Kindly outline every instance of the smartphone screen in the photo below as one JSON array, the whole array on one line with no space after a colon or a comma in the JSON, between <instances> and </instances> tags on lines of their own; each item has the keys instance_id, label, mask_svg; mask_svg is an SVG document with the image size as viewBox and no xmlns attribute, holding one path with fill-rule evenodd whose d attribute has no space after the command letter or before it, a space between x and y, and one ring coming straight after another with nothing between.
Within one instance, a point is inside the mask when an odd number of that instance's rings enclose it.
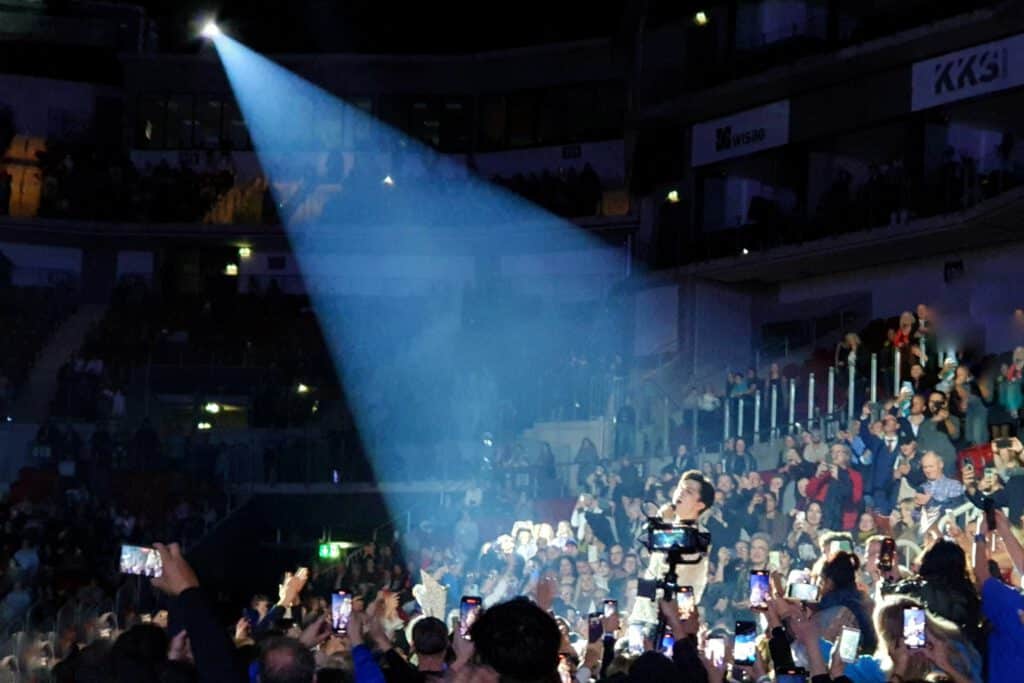
<instances>
[{"instance_id":1,"label":"smartphone screen","mask_svg":"<svg viewBox=\"0 0 1024 683\"><path fill-rule=\"evenodd\" d=\"M1007 449L1011 447L1012 443L1011 439L1007 438L999 438L995 440L995 445L997 449Z\"/></svg>"},{"instance_id":2,"label":"smartphone screen","mask_svg":"<svg viewBox=\"0 0 1024 683\"><path fill-rule=\"evenodd\" d=\"M688 615L692 613L694 609L694 595L692 586L680 586L677 591L676 596L677 604L682 615Z\"/></svg>"},{"instance_id":3,"label":"smartphone screen","mask_svg":"<svg viewBox=\"0 0 1024 683\"><path fill-rule=\"evenodd\" d=\"M120 568L121 573L157 578L162 576L162 560L158 552L154 548L129 545L121 545Z\"/></svg>"},{"instance_id":4,"label":"smartphone screen","mask_svg":"<svg viewBox=\"0 0 1024 683\"><path fill-rule=\"evenodd\" d=\"M706 644L706 656L708 660L712 662L715 666L719 666L724 659L725 653L725 644L724 639L720 636L712 636L707 639Z\"/></svg>"},{"instance_id":5,"label":"smartphone screen","mask_svg":"<svg viewBox=\"0 0 1024 683\"><path fill-rule=\"evenodd\" d=\"M895 560L895 553L896 545L894 539L890 537L886 537L882 541L878 559L878 567L884 571L888 571L893 568Z\"/></svg>"},{"instance_id":6,"label":"smartphone screen","mask_svg":"<svg viewBox=\"0 0 1024 683\"><path fill-rule=\"evenodd\" d=\"M738 665L751 666L755 663L755 654L756 626L753 621L736 621L734 648L734 663Z\"/></svg>"},{"instance_id":7,"label":"smartphone screen","mask_svg":"<svg viewBox=\"0 0 1024 683\"><path fill-rule=\"evenodd\" d=\"M766 610L770 593L769 578L769 572L766 570L751 570L749 578L749 602L751 610Z\"/></svg>"},{"instance_id":8,"label":"smartphone screen","mask_svg":"<svg viewBox=\"0 0 1024 683\"><path fill-rule=\"evenodd\" d=\"M851 553L853 550L851 544L846 539L831 540L828 554L832 555L841 551Z\"/></svg>"},{"instance_id":9,"label":"smartphone screen","mask_svg":"<svg viewBox=\"0 0 1024 683\"><path fill-rule=\"evenodd\" d=\"M925 624L925 613L922 608L912 607L908 607L903 609L903 634L905 646L909 649L921 649L925 647L927 643Z\"/></svg>"},{"instance_id":10,"label":"smartphone screen","mask_svg":"<svg viewBox=\"0 0 1024 683\"><path fill-rule=\"evenodd\" d=\"M644 653L644 628L642 624L638 623L633 623L629 625L628 634L628 648L630 652L639 655Z\"/></svg>"},{"instance_id":11,"label":"smartphone screen","mask_svg":"<svg viewBox=\"0 0 1024 683\"><path fill-rule=\"evenodd\" d=\"M769 551L769 567L778 570L781 566L781 555L779 551Z\"/></svg>"},{"instance_id":12,"label":"smartphone screen","mask_svg":"<svg viewBox=\"0 0 1024 683\"><path fill-rule=\"evenodd\" d=\"M462 596L460 603L460 636L469 640L469 632L478 617L482 607L482 598L478 596Z\"/></svg>"},{"instance_id":13,"label":"smartphone screen","mask_svg":"<svg viewBox=\"0 0 1024 683\"><path fill-rule=\"evenodd\" d=\"M603 635L603 613L599 612L589 613L588 620L588 643L595 643L601 640Z\"/></svg>"},{"instance_id":14,"label":"smartphone screen","mask_svg":"<svg viewBox=\"0 0 1024 683\"><path fill-rule=\"evenodd\" d=\"M674 638L671 632L666 631L663 636L660 645L659 651L663 654L669 657L673 657L674 642L675 644Z\"/></svg>"},{"instance_id":15,"label":"smartphone screen","mask_svg":"<svg viewBox=\"0 0 1024 683\"><path fill-rule=\"evenodd\" d=\"M854 662L857 658L861 635L860 629L844 626L840 637L839 646L839 655L843 662L848 663Z\"/></svg>"},{"instance_id":16,"label":"smartphone screen","mask_svg":"<svg viewBox=\"0 0 1024 683\"><path fill-rule=\"evenodd\" d=\"M797 668L782 670L776 672L776 683L807 683L808 679L808 674L804 669Z\"/></svg>"},{"instance_id":17,"label":"smartphone screen","mask_svg":"<svg viewBox=\"0 0 1024 683\"><path fill-rule=\"evenodd\" d=\"M603 603L604 610L603 615L606 618L616 615L618 611L618 604L617 600L613 599L605 599Z\"/></svg>"},{"instance_id":18,"label":"smartphone screen","mask_svg":"<svg viewBox=\"0 0 1024 683\"><path fill-rule=\"evenodd\" d=\"M816 603L819 599L819 593L818 586L811 583L792 582L788 584L786 597L792 600L808 603Z\"/></svg>"},{"instance_id":19,"label":"smartphone screen","mask_svg":"<svg viewBox=\"0 0 1024 683\"><path fill-rule=\"evenodd\" d=\"M343 634L347 632L347 628L352 612L352 596L342 590L332 594L331 613L331 623L333 632L337 634Z\"/></svg>"}]
</instances>

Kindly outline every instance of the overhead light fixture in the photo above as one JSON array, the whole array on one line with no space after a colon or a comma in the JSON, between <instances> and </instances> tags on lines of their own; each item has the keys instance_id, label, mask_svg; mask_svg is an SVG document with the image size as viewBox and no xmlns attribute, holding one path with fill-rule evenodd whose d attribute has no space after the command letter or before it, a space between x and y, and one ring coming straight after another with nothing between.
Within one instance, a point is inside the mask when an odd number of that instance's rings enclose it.
<instances>
[{"instance_id":1,"label":"overhead light fixture","mask_svg":"<svg viewBox=\"0 0 1024 683\"><path fill-rule=\"evenodd\" d=\"M226 265L224 271L224 275L231 277L237 277L239 272L238 265L232 263Z\"/></svg>"},{"instance_id":2,"label":"overhead light fixture","mask_svg":"<svg viewBox=\"0 0 1024 683\"><path fill-rule=\"evenodd\" d=\"M214 402L210 402L204 405L204 410L205 412L213 415L217 414L221 411L221 407L218 403Z\"/></svg>"},{"instance_id":3,"label":"overhead light fixture","mask_svg":"<svg viewBox=\"0 0 1024 683\"><path fill-rule=\"evenodd\" d=\"M673 189L668 192L666 196L666 201L674 204L679 202L679 194L677 190Z\"/></svg>"},{"instance_id":4,"label":"overhead light fixture","mask_svg":"<svg viewBox=\"0 0 1024 683\"><path fill-rule=\"evenodd\" d=\"M394 186L395 182L390 175L386 175L383 180L382 183L385 185L390 186Z\"/></svg>"},{"instance_id":5,"label":"overhead light fixture","mask_svg":"<svg viewBox=\"0 0 1024 683\"><path fill-rule=\"evenodd\" d=\"M695 13L693 21L698 26L706 26L709 22L709 18L707 14L703 11L699 11Z\"/></svg>"},{"instance_id":6,"label":"overhead light fixture","mask_svg":"<svg viewBox=\"0 0 1024 683\"><path fill-rule=\"evenodd\" d=\"M222 35L222 31L214 20L208 20L203 26L200 32L201 36L208 39L214 39Z\"/></svg>"},{"instance_id":7,"label":"overhead light fixture","mask_svg":"<svg viewBox=\"0 0 1024 683\"><path fill-rule=\"evenodd\" d=\"M252 256L252 252L251 247L243 246L238 248L238 255L240 259L244 260L248 260Z\"/></svg>"}]
</instances>

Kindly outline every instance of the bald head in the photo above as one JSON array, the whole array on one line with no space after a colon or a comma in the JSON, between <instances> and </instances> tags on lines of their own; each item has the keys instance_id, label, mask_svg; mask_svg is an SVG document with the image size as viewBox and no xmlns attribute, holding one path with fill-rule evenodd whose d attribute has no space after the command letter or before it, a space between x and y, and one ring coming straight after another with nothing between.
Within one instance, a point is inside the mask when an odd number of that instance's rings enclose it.
<instances>
[{"instance_id":1,"label":"bald head","mask_svg":"<svg viewBox=\"0 0 1024 683\"><path fill-rule=\"evenodd\" d=\"M923 473L928 480L936 480L942 478L944 464L943 459L936 453L932 451L928 451L922 457L921 463Z\"/></svg>"}]
</instances>

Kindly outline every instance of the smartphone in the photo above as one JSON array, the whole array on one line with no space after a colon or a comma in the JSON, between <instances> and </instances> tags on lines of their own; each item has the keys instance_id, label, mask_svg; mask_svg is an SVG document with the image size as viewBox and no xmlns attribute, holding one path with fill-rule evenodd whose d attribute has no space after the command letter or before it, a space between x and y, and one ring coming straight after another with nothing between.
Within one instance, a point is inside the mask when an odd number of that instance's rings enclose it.
<instances>
[{"instance_id":1,"label":"smartphone","mask_svg":"<svg viewBox=\"0 0 1024 683\"><path fill-rule=\"evenodd\" d=\"M790 668L786 669L777 670L775 679L776 683L807 683L809 680L808 673L805 669L799 668Z\"/></svg>"},{"instance_id":2,"label":"smartphone","mask_svg":"<svg viewBox=\"0 0 1024 683\"><path fill-rule=\"evenodd\" d=\"M120 568L121 573L157 578L162 576L162 560L160 555L154 548L129 545L121 545Z\"/></svg>"},{"instance_id":3,"label":"smartphone","mask_svg":"<svg viewBox=\"0 0 1024 683\"><path fill-rule=\"evenodd\" d=\"M603 616L606 618L616 615L618 612L618 601L614 599L605 599L603 602Z\"/></svg>"},{"instance_id":4,"label":"smartphone","mask_svg":"<svg viewBox=\"0 0 1024 683\"><path fill-rule=\"evenodd\" d=\"M588 643L597 643L603 638L603 612L593 612L588 615Z\"/></svg>"},{"instance_id":5,"label":"smartphone","mask_svg":"<svg viewBox=\"0 0 1024 683\"><path fill-rule=\"evenodd\" d=\"M660 645L659 650L662 654L672 658L675 643L673 635L670 631L667 630L663 635Z\"/></svg>"},{"instance_id":6,"label":"smartphone","mask_svg":"<svg viewBox=\"0 0 1024 683\"><path fill-rule=\"evenodd\" d=\"M750 609L755 610L766 610L768 605L768 599L770 595L769 573L768 570L751 570L749 577L749 599Z\"/></svg>"},{"instance_id":7,"label":"smartphone","mask_svg":"<svg viewBox=\"0 0 1024 683\"><path fill-rule=\"evenodd\" d=\"M752 666L755 661L755 656L756 624L752 621L737 621L735 630L734 651L734 663L743 666Z\"/></svg>"},{"instance_id":8,"label":"smartphone","mask_svg":"<svg viewBox=\"0 0 1024 683\"><path fill-rule=\"evenodd\" d=\"M628 652L639 655L644 653L644 626L639 623L633 623L629 625L628 634Z\"/></svg>"},{"instance_id":9,"label":"smartphone","mask_svg":"<svg viewBox=\"0 0 1024 683\"><path fill-rule=\"evenodd\" d=\"M469 633L472 626L477 619L482 609L482 598L479 596L462 596L460 603L460 636L466 639L470 639Z\"/></svg>"},{"instance_id":10,"label":"smartphone","mask_svg":"<svg viewBox=\"0 0 1024 683\"><path fill-rule=\"evenodd\" d=\"M903 609L903 637L905 646L909 649L922 649L926 647L927 641L925 626L926 622L924 609L917 607L908 607Z\"/></svg>"},{"instance_id":11,"label":"smartphone","mask_svg":"<svg viewBox=\"0 0 1024 683\"><path fill-rule=\"evenodd\" d=\"M995 440L995 445L997 449L1007 449L1011 448L1012 444L1012 440L1009 438L999 438Z\"/></svg>"},{"instance_id":12,"label":"smartphone","mask_svg":"<svg viewBox=\"0 0 1024 683\"><path fill-rule=\"evenodd\" d=\"M720 636L708 636L706 643L706 648L705 655L709 661L718 666L724 660L725 652L725 645L724 638Z\"/></svg>"},{"instance_id":13,"label":"smartphone","mask_svg":"<svg viewBox=\"0 0 1024 683\"><path fill-rule=\"evenodd\" d=\"M781 566L781 555L780 551L769 551L769 567L778 570Z\"/></svg>"},{"instance_id":14,"label":"smartphone","mask_svg":"<svg viewBox=\"0 0 1024 683\"><path fill-rule=\"evenodd\" d=\"M799 522L800 523L806 523L806 511L797 511L795 515L795 523Z\"/></svg>"},{"instance_id":15,"label":"smartphone","mask_svg":"<svg viewBox=\"0 0 1024 683\"><path fill-rule=\"evenodd\" d=\"M895 561L895 555L896 545L895 540L891 537L887 537L882 540L878 558L878 567L883 571L889 571L893 568Z\"/></svg>"},{"instance_id":16,"label":"smartphone","mask_svg":"<svg viewBox=\"0 0 1024 683\"><path fill-rule=\"evenodd\" d=\"M857 658L861 635L861 631L854 627L844 626L839 641L839 655L842 661L846 663L853 663Z\"/></svg>"},{"instance_id":17,"label":"smartphone","mask_svg":"<svg viewBox=\"0 0 1024 683\"><path fill-rule=\"evenodd\" d=\"M846 539L838 539L830 542L829 553L827 554L832 555L841 551L849 553L853 552L852 544Z\"/></svg>"},{"instance_id":18,"label":"smartphone","mask_svg":"<svg viewBox=\"0 0 1024 683\"><path fill-rule=\"evenodd\" d=\"M336 634L345 634L347 629L352 612L352 596L344 591L339 591L332 594L331 611L331 621L332 631Z\"/></svg>"},{"instance_id":19,"label":"smartphone","mask_svg":"<svg viewBox=\"0 0 1024 683\"><path fill-rule=\"evenodd\" d=\"M787 585L786 598L805 603L817 603L819 600L819 589L817 584L797 582L791 582Z\"/></svg>"},{"instance_id":20,"label":"smartphone","mask_svg":"<svg viewBox=\"0 0 1024 683\"><path fill-rule=\"evenodd\" d=\"M599 558L599 553L598 548L594 545L588 546L588 562L592 564L597 563Z\"/></svg>"}]
</instances>

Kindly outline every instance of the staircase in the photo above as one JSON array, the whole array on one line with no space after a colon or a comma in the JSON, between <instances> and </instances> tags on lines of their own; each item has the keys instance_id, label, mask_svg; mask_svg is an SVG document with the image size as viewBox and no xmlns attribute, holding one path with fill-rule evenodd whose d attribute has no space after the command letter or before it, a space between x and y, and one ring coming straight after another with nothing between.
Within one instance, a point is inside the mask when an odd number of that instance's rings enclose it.
<instances>
[{"instance_id":1,"label":"staircase","mask_svg":"<svg viewBox=\"0 0 1024 683\"><path fill-rule=\"evenodd\" d=\"M15 405L15 417L18 422L41 423L48 417L50 405L56 393L58 373L61 367L82 345L88 332L103 316L106 310L106 304L90 304L81 305L56 331L39 354L26 382L24 392Z\"/></svg>"}]
</instances>

